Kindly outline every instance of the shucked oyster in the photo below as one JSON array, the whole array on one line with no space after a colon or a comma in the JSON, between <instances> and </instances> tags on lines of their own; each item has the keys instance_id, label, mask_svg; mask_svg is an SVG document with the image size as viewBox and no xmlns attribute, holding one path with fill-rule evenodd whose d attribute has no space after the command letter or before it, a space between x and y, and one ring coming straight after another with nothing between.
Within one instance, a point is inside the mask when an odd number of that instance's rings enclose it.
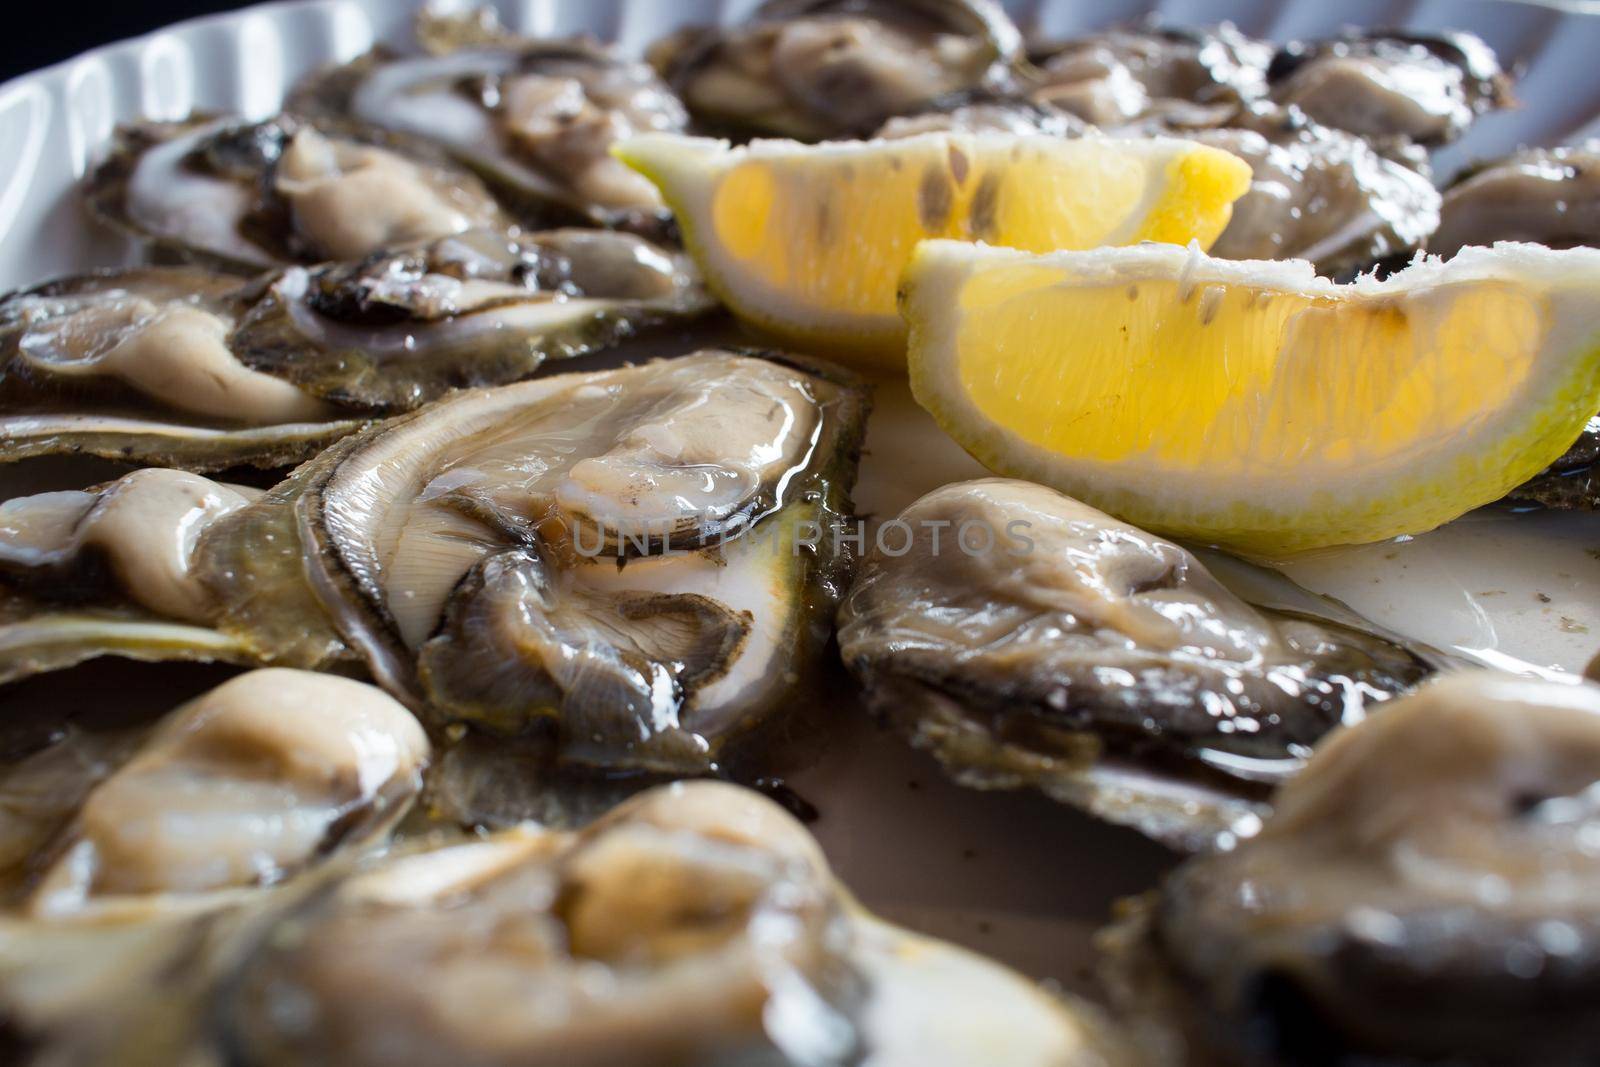
<instances>
[{"instance_id":1,"label":"shucked oyster","mask_svg":"<svg viewBox=\"0 0 1600 1067\"><path fill-rule=\"evenodd\" d=\"M67 279L0 299L0 435L6 460L66 450L205 470L245 463L278 467L304 458L358 427L363 416L415 406L452 388L528 378L547 360L580 356L610 346L649 326L700 314L712 305L687 258L625 233L560 230L514 237L496 231L470 231L351 263L290 268L262 282L242 286L190 268L142 268Z\"/></svg>"},{"instance_id":2,"label":"shucked oyster","mask_svg":"<svg viewBox=\"0 0 1600 1067\"><path fill-rule=\"evenodd\" d=\"M1289 43L1275 55L1268 73L1272 99L1281 105L1298 107L1317 122L1348 131L1379 145L1396 139L1431 146L1455 140L1481 113L1511 105L1510 81L1491 50L1479 37L1462 32L1427 35L1383 31L1353 34L1322 41Z\"/></svg>"},{"instance_id":3,"label":"shucked oyster","mask_svg":"<svg viewBox=\"0 0 1600 1067\"><path fill-rule=\"evenodd\" d=\"M1168 842L1193 848L1253 831L1270 786L1295 772L1322 734L1419 681L1430 668L1390 641L1328 622L1254 608L1229 591L1189 552L1036 484L994 479L944 486L909 506L864 563L839 615L839 644L845 663L865 686L870 704L967 784L987 788L1032 787Z\"/></svg>"},{"instance_id":4,"label":"shucked oyster","mask_svg":"<svg viewBox=\"0 0 1600 1067\"><path fill-rule=\"evenodd\" d=\"M214 628L172 630L173 617L121 585L113 592L136 605L114 617L158 629L159 640L107 642L104 630L61 627L101 608L106 596L40 617L27 600L0 639L12 675L95 654L133 647L146 656L216 654L333 670L365 669L436 722L466 722L552 746L568 761L638 769L707 770L725 742L771 715L800 678L800 665L819 651L839 592L844 544L822 532L846 512L864 413L863 388L837 374L713 351L643 366L460 393L340 441L256 502L219 516L203 510L153 517L112 543L112 551L181 537L196 545L182 579L202 590L192 617ZM52 502L35 496L6 504L45 533L15 535L30 546L61 544L69 525L38 518Z\"/></svg>"},{"instance_id":5,"label":"shucked oyster","mask_svg":"<svg viewBox=\"0 0 1600 1067\"><path fill-rule=\"evenodd\" d=\"M415 243L479 227L506 231L512 223L474 175L414 148L345 133L326 133L303 119L281 116L257 122L233 118L199 117L176 123L146 123L118 128L111 154L88 178L88 203L100 216L146 240L163 256L217 263L230 268L257 271L290 263L358 259L395 245Z\"/></svg>"},{"instance_id":6,"label":"shucked oyster","mask_svg":"<svg viewBox=\"0 0 1600 1067\"><path fill-rule=\"evenodd\" d=\"M229 335L243 307L236 291L237 282L195 268L135 268L61 280L0 298L0 454L8 461L51 452L78 452L209 469L244 463L276 465L301 458L356 428L358 421L286 381L245 367L230 348Z\"/></svg>"},{"instance_id":7,"label":"shucked oyster","mask_svg":"<svg viewBox=\"0 0 1600 1067\"><path fill-rule=\"evenodd\" d=\"M1325 275L1337 276L1419 248L1439 224L1441 197L1428 176L1406 163L1381 154L1356 135L1315 122L1296 109L1261 103L1241 110L1222 127L1184 132L1184 136L1235 154L1253 166L1251 191L1234 204L1231 220L1210 253L1226 259L1308 259Z\"/></svg>"},{"instance_id":8,"label":"shucked oyster","mask_svg":"<svg viewBox=\"0 0 1600 1067\"><path fill-rule=\"evenodd\" d=\"M93 745L88 734L68 733L44 749L0 767L0 834L6 842L4 877L11 891L8 911L0 916L0 1007L6 1020L8 1062L36 1062L21 1049L36 1043L41 1063L179 1063L177 1049L191 1037L224 944L265 900L264 889L318 866L336 853L354 853L381 841L417 793L429 748L418 722L396 702L371 686L334 677L287 670L263 670L236 677L169 714L140 736L94 747L89 759L71 758Z\"/></svg>"},{"instance_id":9,"label":"shucked oyster","mask_svg":"<svg viewBox=\"0 0 1600 1067\"><path fill-rule=\"evenodd\" d=\"M217 483L183 471L143 468L95 490L52 492L0 502L0 682L67 666L108 652L146 659L184 658L248 661L251 655L235 642L209 628L218 608L193 568L197 540L212 522L247 505L260 494L257 490Z\"/></svg>"},{"instance_id":10,"label":"shucked oyster","mask_svg":"<svg viewBox=\"0 0 1600 1067\"><path fill-rule=\"evenodd\" d=\"M566 1067L719 1064L771 1067L966 1067L989 1063L1023 1067L1113 1067L1126 1062L1115 1036L1092 1009L1042 992L1015 974L963 951L891 928L856 907L833 879L814 840L774 803L732 785L699 781L665 787L635 798L577 835L527 829L398 857L353 877L269 934L220 1007L224 1042L242 1067L470 1064Z\"/></svg>"},{"instance_id":11,"label":"shucked oyster","mask_svg":"<svg viewBox=\"0 0 1600 1067\"><path fill-rule=\"evenodd\" d=\"M1591 1063L1600 1035L1594 992L1600 985L1600 864L1594 844L1600 825L1600 689L1473 672L1446 676L1322 743L1302 773L1280 790L1262 833L1231 852L1193 859L1167 879L1159 894L1110 936L1112 989L1146 1036L1170 1027L1161 1062L1242 1065L1572 1065Z\"/></svg>"},{"instance_id":12,"label":"shucked oyster","mask_svg":"<svg viewBox=\"0 0 1600 1067\"><path fill-rule=\"evenodd\" d=\"M573 358L609 347L647 327L704 313L713 305L688 257L624 232L566 229L511 237L491 231L473 231L350 263L288 269L267 284L242 317L230 343L242 362L311 394L360 410L405 410L454 388L505 383L528 377L548 360Z\"/></svg>"},{"instance_id":13,"label":"shucked oyster","mask_svg":"<svg viewBox=\"0 0 1600 1067\"><path fill-rule=\"evenodd\" d=\"M290 97L290 110L335 122L343 120L419 138L441 145L518 209L543 222L587 221L608 224L656 224L666 215L654 185L609 155L611 144L635 133L683 130L688 120L681 103L648 67L587 39L533 40L502 34L456 35L431 26L425 15L421 33L444 51L436 55L399 56L380 49L302 82Z\"/></svg>"},{"instance_id":14,"label":"shucked oyster","mask_svg":"<svg viewBox=\"0 0 1600 1067\"><path fill-rule=\"evenodd\" d=\"M1272 58L1271 46L1244 36L1230 22L1202 30L1177 29L1154 24L1117 29L1034 47L1030 56L1040 72L1033 98L1063 109L1097 126L1115 128L1138 121L1162 119L1183 127L1205 127L1224 120L1242 103L1265 95L1265 72Z\"/></svg>"},{"instance_id":15,"label":"shucked oyster","mask_svg":"<svg viewBox=\"0 0 1600 1067\"><path fill-rule=\"evenodd\" d=\"M1020 34L997 3L988 0L766 0L747 21L731 28L690 27L655 44L650 60L681 95L698 122L713 130L744 136L769 135L818 140L867 135L890 117L920 110L937 98L960 91L1008 88L1021 52Z\"/></svg>"},{"instance_id":16,"label":"shucked oyster","mask_svg":"<svg viewBox=\"0 0 1600 1067\"><path fill-rule=\"evenodd\" d=\"M1600 141L1581 145L1547 149L1528 149L1466 170L1452 181L1444 196L1441 225L1428 250L1448 258L1467 245L1491 245L1499 241L1525 241L1553 247L1600 246Z\"/></svg>"}]
</instances>

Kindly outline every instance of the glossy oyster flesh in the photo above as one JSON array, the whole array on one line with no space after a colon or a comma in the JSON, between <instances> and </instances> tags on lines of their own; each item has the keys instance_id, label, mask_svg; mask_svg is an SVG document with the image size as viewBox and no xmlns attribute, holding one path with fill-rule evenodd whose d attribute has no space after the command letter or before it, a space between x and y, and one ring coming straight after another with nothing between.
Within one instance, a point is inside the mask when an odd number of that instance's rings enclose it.
<instances>
[{"instance_id":1,"label":"glossy oyster flesh","mask_svg":"<svg viewBox=\"0 0 1600 1067\"><path fill-rule=\"evenodd\" d=\"M110 155L88 178L88 203L100 216L148 242L159 256L212 263L252 272L289 264L358 259L393 246L428 240L474 228L508 231L513 223L474 175L413 145L369 133L323 131L308 121L285 115L257 122L228 117L198 116L182 122L138 124L117 129Z\"/></svg>"},{"instance_id":2,"label":"glossy oyster flesh","mask_svg":"<svg viewBox=\"0 0 1600 1067\"><path fill-rule=\"evenodd\" d=\"M507 202L528 218L544 224L578 221L607 224L655 225L665 218L665 209L653 185L609 155L612 143L636 133L681 131L688 121L683 106L648 66L588 40L529 40L509 36L434 55L399 56L381 49L304 81L290 97L289 109L331 122L347 121L426 140L444 147L462 164L473 169Z\"/></svg>"},{"instance_id":3,"label":"glossy oyster flesh","mask_svg":"<svg viewBox=\"0 0 1600 1067\"><path fill-rule=\"evenodd\" d=\"M1234 204L1232 218L1210 252L1226 259L1308 259L1325 275L1342 276L1367 268L1376 262L1411 253L1429 241L1440 221L1441 196L1426 173L1404 162L1379 153L1358 136L1312 121L1297 109L1258 104L1236 113L1225 126L1184 132L1186 137L1233 153L1252 165L1253 175L1250 191Z\"/></svg>"},{"instance_id":4,"label":"glossy oyster flesh","mask_svg":"<svg viewBox=\"0 0 1600 1067\"><path fill-rule=\"evenodd\" d=\"M607 349L647 329L700 315L713 306L688 258L626 233L562 229L513 237L496 231L473 230L354 262L291 268L253 283L231 282L194 268L138 268L68 279L8 296L0 304L0 428L8 460L55 452L80 452L207 471L244 463L279 467L305 458L359 427L363 416L415 406L452 388L509 382L530 376L546 363Z\"/></svg>"},{"instance_id":5,"label":"glossy oyster flesh","mask_svg":"<svg viewBox=\"0 0 1600 1067\"><path fill-rule=\"evenodd\" d=\"M1005 1062L1023 1067L1082 1067L1120 1064L1116 1039L1091 1009L1049 996L1008 971L954 948L897 931L859 910L833 879L815 841L774 803L732 785L703 782L670 785L637 797L577 834L523 828L443 848L405 853L352 877L267 936L263 950L246 964L220 1014L225 1043L243 1064L386 1064L654 1065L697 1064L936 1067Z\"/></svg>"},{"instance_id":6,"label":"glossy oyster flesh","mask_svg":"<svg viewBox=\"0 0 1600 1067\"><path fill-rule=\"evenodd\" d=\"M1311 42L1292 42L1276 53L1268 73L1273 101L1298 108L1320 123L1348 131L1377 144L1398 140L1432 146L1456 139L1480 114L1511 105L1510 80L1485 42L1470 33L1456 32L1428 35L1385 30Z\"/></svg>"},{"instance_id":7,"label":"glossy oyster flesh","mask_svg":"<svg viewBox=\"0 0 1600 1067\"><path fill-rule=\"evenodd\" d=\"M92 490L51 492L0 502L0 682L73 664L106 653L145 659L211 659L246 662L253 657L240 643L210 628L219 606L195 572L196 542L215 520L246 507L260 491L214 482L196 474L150 467Z\"/></svg>"},{"instance_id":8,"label":"glossy oyster flesh","mask_svg":"<svg viewBox=\"0 0 1600 1067\"><path fill-rule=\"evenodd\" d=\"M200 269L152 267L110 271L61 280L0 298L0 456L9 461L52 452L73 452L207 470L248 463L272 467L303 458L360 425L353 416L278 377L250 369L238 360L229 337L245 306L234 281Z\"/></svg>"},{"instance_id":9,"label":"glossy oyster flesh","mask_svg":"<svg viewBox=\"0 0 1600 1067\"><path fill-rule=\"evenodd\" d=\"M0 765L0 836L9 908L0 919L0 1004L7 1021L8 1054L20 1062L43 1062L22 1053L31 1044L47 1050L48 1063L171 1063L195 1033L223 946L276 891L339 855L346 859L381 842L417 793L429 746L419 725L405 709L373 687L334 677L280 669L241 674L162 717L156 724L58 732L42 747Z\"/></svg>"},{"instance_id":10,"label":"glossy oyster flesh","mask_svg":"<svg viewBox=\"0 0 1600 1067\"><path fill-rule=\"evenodd\" d=\"M991 479L945 486L909 506L863 564L839 614L839 645L845 663L864 685L870 705L966 784L984 788L1031 787L1182 848L1226 843L1254 832L1271 786L1296 773L1320 736L1419 681L1431 667L1393 641L1333 622L1252 607L1222 585L1190 552L1031 482Z\"/></svg>"},{"instance_id":11,"label":"glossy oyster flesh","mask_svg":"<svg viewBox=\"0 0 1600 1067\"><path fill-rule=\"evenodd\" d=\"M741 136L783 136L812 141L866 135L893 116L921 110L937 98L965 91L1006 89L1013 84L1021 51L1021 36L997 3L986 0L768 0L744 23L729 28L692 27L660 41L650 50L650 60L683 98L698 123L709 130Z\"/></svg>"},{"instance_id":12,"label":"glossy oyster flesh","mask_svg":"<svg viewBox=\"0 0 1600 1067\"><path fill-rule=\"evenodd\" d=\"M230 343L242 362L315 396L362 410L408 409L454 388L500 384L529 377L548 360L565 360L611 347L643 330L705 313L714 305L689 257L627 233L563 228L513 237L481 229L347 263L288 269L264 285L242 317Z\"/></svg>"},{"instance_id":13,"label":"glossy oyster flesh","mask_svg":"<svg viewBox=\"0 0 1600 1067\"><path fill-rule=\"evenodd\" d=\"M113 554L184 538L183 589L198 591L192 617L206 643L162 649L203 657L220 641L234 657L339 671L365 669L439 725L461 722L551 745L570 763L687 772L712 768L725 742L775 714L820 649L845 576L847 544L830 530L846 514L864 414L864 387L841 375L717 350L641 366L459 393L338 442L258 500L225 514L172 510L103 538ZM143 588L99 586L85 602L40 618L35 600L18 610L10 663L13 675L58 665L61 643L78 659L116 649L52 625L127 599L148 608L138 619L174 622ZM50 518L51 500L34 496L5 505L26 516L17 541L55 544L73 527ZM130 479L192 478L194 492L212 484L194 476L144 471Z\"/></svg>"},{"instance_id":14,"label":"glossy oyster flesh","mask_svg":"<svg viewBox=\"0 0 1600 1067\"><path fill-rule=\"evenodd\" d=\"M958 93L936 99L923 107L889 119L873 134L874 138L898 139L936 132L1042 134L1065 137L1082 135L1090 131L1089 125L1072 113L1021 94L977 91Z\"/></svg>"},{"instance_id":15,"label":"glossy oyster flesh","mask_svg":"<svg viewBox=\"0 0 1600 1067\"><path fill-rule=\"evenodd\" d=\"M1593 843L1600 821L1600 689L1465 671L1443 677L1369 719L1324 740L1300 776L1281 788L1263 832L1234 851L1190 860L1106 940L1112 989L1144 1034L1167 1032L1169 1044L1188 1047L1192 1062L1248 1065L1347 1064L1575 1065L1589 1061L1600 1038L1600 1021L1592 1009L1600 974L1600 872Z\"/></svg>"},{"instance_id":16,"label":"glossy oyster flesh","mask_svg":"<svg viewBox=\"0 0 1600 1067\"><path fill-rule=\"evenodd\" d=\"M1271 46L1243 35L1230 22L1199 30L1172 28L1153 23L1108 31L1030 48L1030 57L1039 71L1032 93L1034 99L1065 110L1098 127L1115 128L1142 120L1161 120L1182 127L1205 127L1224 120L1243 102L1258 99L1266 93L1265 75L1273 54Z\"/></svg>"},{"instance_id":17,"label":"glossy oyster flesh","mask_svg":"<svg viewBox=\"0 0 1600 1067\"><path fill-rule=\"evenodd\" d=\"M1524 241L1553 247L1600 246L1600 141L1581 145L1546 149L1529 149L1468 169L1456 177L1445 191L1441 225L1428 250L1447 257L1470 245L1491 245L1500 241Z\"/></svg>"}]
</instances>

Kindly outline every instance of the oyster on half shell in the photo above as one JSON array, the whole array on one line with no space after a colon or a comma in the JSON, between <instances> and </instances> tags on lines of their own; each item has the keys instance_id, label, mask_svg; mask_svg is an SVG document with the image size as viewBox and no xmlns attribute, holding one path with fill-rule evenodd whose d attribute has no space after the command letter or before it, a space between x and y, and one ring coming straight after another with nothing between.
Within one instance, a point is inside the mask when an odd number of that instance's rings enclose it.
<instances>
[{"instance_id":1,"label":"oyster on half shell","mask_svg":"<svg viewBox=\"0 0 1600 1067\"><path fill-rule=\"evenodd\" d=\"M479 175L514 211L543 225L582 222L656 229L668 217L654 186L610 155L611 144L635 133L683 131L688 121L683 106L648 66L587 38L537 40L497 31L460 35L435 26L426 13L418 30L439 51L430 55L398 55L380 48L344 65L311 76L296 87L288 102L289 110L331 123L347 122L418 138L440 146Z\"/></svg>"},{"instance_id":2,"label":"oyster on half shell","mask_svg":"<svg viewBox=\"0 0 1600 1067\"><path fill-rule=\"evenodd\" d=\"M1422 1064L1574 1067L1591 1061L1600 1036L1595 999L1600 977L1600 866L1594 843L1600 831L1600 690L1592 685L1537 681L1475 670L1444 675L1369 719L1324 739L1300 775L1280 788L1262 833L1231 851L1193 859L1166 878L1158 894L1131 905L1126 920L1103 937L1108 985L1139 1034L1156 1040L1155 1061L1238 1067L1393 1067Z\"/></svg>"},{"instance_id":3,"label":"oyster on half shell","mask_svg":"<svg viewBox=\"0 0 1600 1067\"><path fill-rule=\"evenodd\" d=\"M839 614L839 645L845 663L864 685L869 704L964 783L983 788L1031 787L1182 848L1223 844L1254 832L1271 786L1296 772L1324 733L1418 682L1431 669L1414 654L1383 638L1334 623L1253 607L1228 590L1188 551L1041 486L991 478L948 486L922 497L899 516L905 551L891 556L882 545L865 560Z\"/></svg>"},{"instance_id":4,"label":"oyster on half shell","mask_svg":"<svg viewBox=\"0 0 1600 1067\"><path fill-rule=\"evenodd\" d=\"M223 1042L243 1067L469 1064L566 1067L708 1065L804 1067L1119 1067L1128 1062L1117 1034L1094 1008L1044 992L1019 976L973 954L893 928L860 909L834 879L815 840L785 812L757 794L724 783L694 782L663 787L634 798L576 834L525 827L429 850L411 850L355 874L269 932L219 1009Z\"/></svg>"},{"instance_id":5,"label":"oyster on half shell","mask_svg":"<svg viewBox=\"0 0 1600 1067\"><path fill-rule=\"evenodd\" d=\"M369 132L325 132L309 121L282 115L262 121L201 115L181 122L151 122L119 127L109 157L86 179L88 204L101 217L150 244L158 257L214 264L248 273L289 264L358 259L382 250L479 228L508 231L513 223L476 176L422 148Z\"/></svg>"},{"instance_id":6,"label":"oyster on half shell","mask_svg":"<svg viewBox=\"0 0 1600 1067\"><path fill-rule=\"evenodd\" d=\"M1020 34L997 2L984 0L766 0L745 23L731 27L689 27L652 45L650 60L685 101L698 123L712 131L739 136L779 136L811 141L866 136L890 117L921 110L938 98L965 91L1011 88L1022 52Z\"/></svg>"},{"instance_id":7,"label":"oyster on half shell","mask_svg":"<svg viewBox=\"0 0 1600 1067\"><path fill-rule=\"evenodd\" d=\"M5 1015L8 1061L59 1064L154 1064L188 1062L178 1053L198 1039L205 1001L227 955L222 951L280 891L272 887L321 876L317 869L380 844L417 794L430 749L419 724L402 706L372 686L325 675L278 669L241 674L171 712L156 722L99 732L61 730L42 748L0 763L0 836L8 906L0 918L0 1011Z\"/></svg>"},{"instance_id":8,"label":"oyster on half shell","mask_svg":"<svg viewBox=\"0 0 1600 1067\"><path fill-rule=\"evenodd\" d=\"M96 554L55 552L84 540L50 494L7 502L17 556L32 554L31 579L48 568L183 540L182 588L198 594L193 613L177 618L131 582L91 585L72 603L42 601L22 587L0 641L11 677L104 653L228 658L338 671L364 670L438 726L464 724L522 739L575 765L691 773L713 769L725 744L775 715L821 650L849 563L842 540L822 534L847 513L865 410L865 387L839 372L719 350L647 365L462 392L344 438L257 500L221 513L171 510L98 539ZM80 621L110 611L118 624L145 626L122 641ZM164 483L179 477L220 497L223 490L195 476L144 470L128 477Z\"/></svg>"},{"instance_id":9,"label":"oyster on half shell","mask_svg":"<svg viewBox=\"0 0 1600 1067\"><path fill-rule=\"evenodd\" d=\"M66 451L208 471L246 463L270 468L305 459L375 414L411 408L452 388L508 382L531 376L546 362L595 353L650 327L699 315L713 306L688 258L626 233L564 229L516 236L473 230L352 262L290 268L254 282L231 281L194 268L138 268L66 279L0 298L0 435L6 460Z\"/></svg>"}]
</instances>

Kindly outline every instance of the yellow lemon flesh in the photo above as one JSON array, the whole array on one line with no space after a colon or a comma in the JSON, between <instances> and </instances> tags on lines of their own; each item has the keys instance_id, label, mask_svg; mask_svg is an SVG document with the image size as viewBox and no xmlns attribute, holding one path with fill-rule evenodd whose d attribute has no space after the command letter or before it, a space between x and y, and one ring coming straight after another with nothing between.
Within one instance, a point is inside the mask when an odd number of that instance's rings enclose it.
<instances>
[{"instance_id":1,"label":"yellow lemon flesh","mask_svg":"<svg viewBox=\"0 0 1600 1067\"><path fill-rule=\"evenodd\" d=\"M993 471L1045 483L1148 529L1269 555L1424 531L1492 501L1543 469L1571 445L1600 406L1600 251L1510 244L1464 250L1450 261L1423 260L1381 282L1367 277L1343 286L1316 276L1308 262L1215 261L1195 249L1161 246L1038 255L936 240L920 246L906 274L903 310L910 326L909 366L913 393L948 433Z\"/></svg>"},{"instance_id":2,"label":"yellow lemon flesh","mask_svg":"<svg viewBox=\"0 0 1600 1067\"><path fill-rule=\"evenodd\" d=\"M1149 240L1212 243L1230 219L1231 204L1250 187L1251 168L1228 153L1181 140L934 133L904 139L807 145L786 141L759 141L740 149L718 140L659 134L631 138L614 147L617 156L654 181L679 221L687 245L720 298L743 319L793 344L831 354L860 354L896 368L903 365L905 327L895 310L898 279L919 240L939 236L1038 251L1087 248Z\"/></svg>"}]
</instances>

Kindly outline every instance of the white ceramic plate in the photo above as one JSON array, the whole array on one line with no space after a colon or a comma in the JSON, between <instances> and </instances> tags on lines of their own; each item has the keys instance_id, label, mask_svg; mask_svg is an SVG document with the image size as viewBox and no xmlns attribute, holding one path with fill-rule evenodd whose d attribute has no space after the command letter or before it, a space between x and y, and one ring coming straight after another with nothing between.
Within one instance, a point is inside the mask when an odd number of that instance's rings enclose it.
<instances>
[{"instance_id":1,"label":"white ceramic plate","mask_svg":"<svg viewBox=\"0 0 1600 1067\"><path fill-rule=\"evenodd\" d=\"M1147 888L1172 858L1134 834L1102 826L1036 797L973 793L948 785L933 766L857 716L816 767L794 783L823 813L815 828L838 869L869 906L898 921L962 942L1074 988L1088 987L1088 934L1105 919L1112 898ZM183 117L193 108L270 115L294 80L320 65L352 58L379 41L406 48L414 5L404 0L314 0L271 4L192 22L102 49L0 86L0 291L71 271L132 261L130 245L87 220L73 188L121 120ZM1321 553L1286 568L1303 585L1338 597L1372 618L1421 640L1557 670L1577 670L1600 645L1600 515L1508 514L1492 508L1410 541ZM1474 30L1520 71L1520 109L1487 117L1436 162L1444 174L1472 157L1502 153L1521 143L1554 144L1600 130L1600 1L1541 4L1496 0L1169 0L1158 5L1140 0L1007 0L1022 26L1060 36L1156 11L1172 23L1192 25L1231 19L1247 32L1275 39L1332 34L1347 25ZM883 386L870 430L857 501L864 512L889 516L930 488L982 472L913 405L903 387ZM503 22L536 35L589 32L636 50L680 23L740 20L759 0L498 0ZM26 684L0 696L0 706L45 698L60 706L106 699L121 688L101 687L89 676L65 684ZM9 494L62 475L48 464L4 475L0 491ZM138 684L139 671L117 670L116 678Z\"/></svg>"}]
</instances>

